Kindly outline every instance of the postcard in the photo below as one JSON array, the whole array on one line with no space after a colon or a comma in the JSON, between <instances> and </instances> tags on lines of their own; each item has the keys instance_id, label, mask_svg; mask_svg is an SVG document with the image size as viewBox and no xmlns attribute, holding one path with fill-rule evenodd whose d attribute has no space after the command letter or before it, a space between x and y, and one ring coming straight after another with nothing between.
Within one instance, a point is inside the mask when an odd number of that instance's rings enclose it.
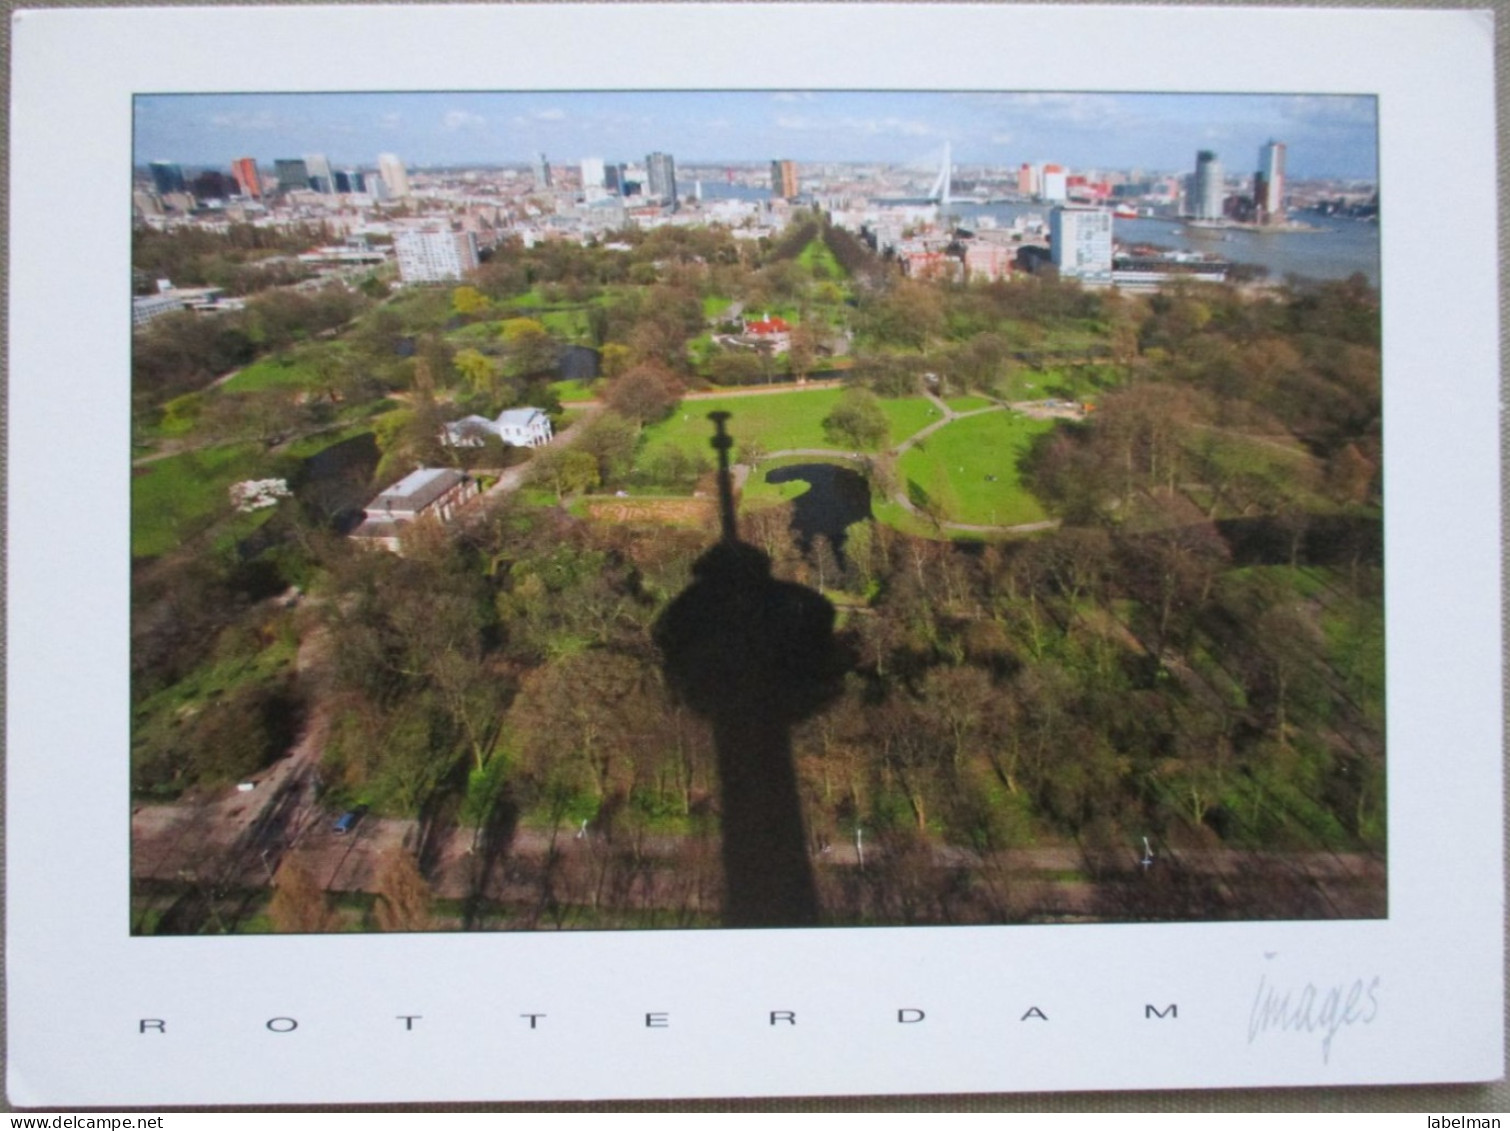
<instances>
[{"instance_id":1,"label":"postcard","mask_svg":"<svg viewBox=\"0 0 1510 1131\"><path fill-rule=\"evenodd\" d=\"M7 810L8 1090L18 1106L323 1103L979 1092L1490 1081L1503 1072L1498 361L1491 17L1474 12L979 6L550 6L24 11L14 15Z\"/></svg>"}]
</instances>

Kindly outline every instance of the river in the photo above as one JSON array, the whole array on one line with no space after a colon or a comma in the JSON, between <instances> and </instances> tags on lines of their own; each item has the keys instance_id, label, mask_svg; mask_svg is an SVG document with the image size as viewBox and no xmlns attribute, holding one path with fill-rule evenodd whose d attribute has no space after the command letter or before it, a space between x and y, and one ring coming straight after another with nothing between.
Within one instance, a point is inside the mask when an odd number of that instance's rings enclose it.
<instances>
[{"instance_id":1,"label":"river","mask_svg":"<svg viewBox=\"0 0 1510 1131\"><path fill-rule=\"evenodd\" d=\"M1206 253L1237 262L1265 267L1276 282L1291 274L1313 279L1344 279L1360 272L1376 288L1379 282L1379 225L1304 212L1292 215L1292 219L1317 229L1313 231L1191 228L1184 221L1155 219L1114 220L1114 238L1123 243L1146 243L1177 249ZM1038 214L1047 222L1050 206L1039 204L976 204L955 201L953 207L967 228L977 216L993 216L1001 226L1008 226L1021 214Z\"/></svg>"}]
</instances>

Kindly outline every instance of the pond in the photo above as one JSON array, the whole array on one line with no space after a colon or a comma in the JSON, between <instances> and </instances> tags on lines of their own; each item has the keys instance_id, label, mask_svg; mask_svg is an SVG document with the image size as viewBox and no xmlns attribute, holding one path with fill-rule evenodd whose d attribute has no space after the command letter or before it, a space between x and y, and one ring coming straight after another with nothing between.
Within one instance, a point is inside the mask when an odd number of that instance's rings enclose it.
<instances>
[{"instance_id":1,"label":"pond","mask_svg":"<svg viewBox=\"0 0 1510 1131\"><path fill-rule=\"evenodd\" d=\"M775 468L766 474L766 481L773 484L795 481L806 481L811 488L793 500L792 528L797 532L799 544L805 553L810 550L814 537L822 533L827 539L842 563L847 527L852 523L872 517L869 486L865 478L850 468L828 463L806 463Z\"/></svg>"}]
</instances>

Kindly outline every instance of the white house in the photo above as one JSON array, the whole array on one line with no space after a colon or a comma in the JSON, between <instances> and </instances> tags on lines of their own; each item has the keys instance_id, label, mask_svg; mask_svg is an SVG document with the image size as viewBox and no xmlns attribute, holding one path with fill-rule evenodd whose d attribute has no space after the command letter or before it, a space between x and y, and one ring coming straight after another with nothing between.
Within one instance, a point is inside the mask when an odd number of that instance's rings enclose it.
<instances>
[{"instance_id":1,"label":"white house","mask_svg":"<svg viewBox=\"0 0 1510 1131\"><path fill-rule=\"evenodd\" d=\"M548 443L553 435L549 418L543 410L531 407L503 410L495 421L474 414L444 425L440 441L450 447L481 447L489 434L498 436L505 444L521 447L537 447Z\"/></svg>"},{"instance_id":2,"label":"white house","mask_svg":"<svg viewBox=\"0 0 1510 1131\"><path fill-rule=\"evenodd\" d=\"M537 447L548 443L553 436L549 417L539 408L523 407L502 411L496 421L498 435L507 443L523 447Z\"/></svg>"}]
</instances>

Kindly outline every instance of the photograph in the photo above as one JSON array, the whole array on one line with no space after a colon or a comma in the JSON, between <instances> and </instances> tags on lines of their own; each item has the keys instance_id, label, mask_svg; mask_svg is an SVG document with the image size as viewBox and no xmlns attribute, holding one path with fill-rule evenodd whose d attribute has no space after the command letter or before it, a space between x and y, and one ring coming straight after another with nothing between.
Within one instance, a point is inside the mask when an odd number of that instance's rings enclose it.
<instances>
[{"instance_id":1,"label":"photograph","mask_svg":"<svg viewBox=\"0 0 1510 1131\"><path fill-rule=\"evenodd\" d=\"M1313 93L682 91L149 94L134 97L131 185L131 924L134 935L916 926L1376 918L1387 915L1380 209L1375 98Z\"/></svg>"},{"instance_id":2,"label":"photograph","mask_svg":"<svg viewBox=\"0 0 1510 1131\"><path fill-rule=\"evenodd\" d=\"M925 1103L1303 1108L1363 1101L1479 1111L1505 1071L1500 353L1492 13L1231 6L550 3L21 9L12 18L7 344L6 1099L17 1108L502 1104Z\"/></svg>"}]
</instances>

